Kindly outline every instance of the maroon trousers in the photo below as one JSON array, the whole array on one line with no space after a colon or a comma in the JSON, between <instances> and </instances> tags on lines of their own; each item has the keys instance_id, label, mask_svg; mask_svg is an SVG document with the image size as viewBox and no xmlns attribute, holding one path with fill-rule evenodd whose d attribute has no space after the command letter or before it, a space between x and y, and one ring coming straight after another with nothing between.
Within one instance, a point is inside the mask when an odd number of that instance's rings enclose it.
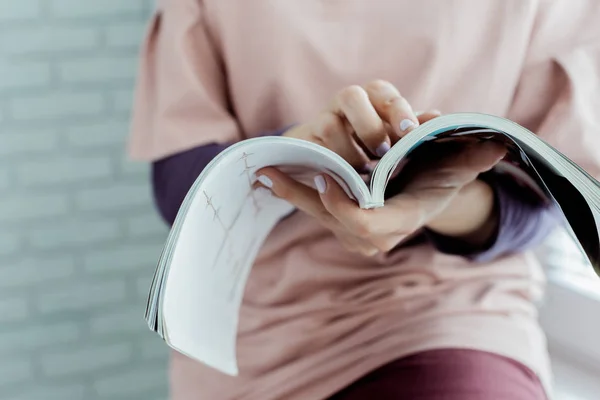
<instances>
[{"instance_id":1,"label":"maroon trousers","mask_svg":"<svg viewBox=\"0 0 600 400\"><path fill-rule=\"evenodd\" d=\"M385 365L365 376L331 397L327 400L501 400L547 400L545 393L536 375L526 367L517 362L501 356L481 351L461 349L445 349L424 352L400 359Z\"/></svg>"}]
</instances>

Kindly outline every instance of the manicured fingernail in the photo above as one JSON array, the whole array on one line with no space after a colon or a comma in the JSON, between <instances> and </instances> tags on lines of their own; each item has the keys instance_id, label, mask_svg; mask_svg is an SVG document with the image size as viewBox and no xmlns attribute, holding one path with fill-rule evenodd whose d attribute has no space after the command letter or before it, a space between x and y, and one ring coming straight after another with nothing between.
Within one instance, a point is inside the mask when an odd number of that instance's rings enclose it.
<instances>
[{"instance_id":1,"label":"manicured fingernail","mask_svg":"<svg viewBox=\"0 0 600 400\"><path fill-rule=\"evenodd\" d=\"M268 188L272 188L273 184L273 183L270 178L265 175L262 175L258 176L257 180L266 187Z\"/></svg>"},{"instance_id":2,"label":"manicured fingernail","mask_svg":"<svg viewBox=\"0 0 600 400\"><path fill-rule=\"evenodd\" d=\"M415 125L413 121L409 119L405 119L401 121L400 125L400 129L403 131L405 131Z\"/></svg>"},{"instance_id":3,"label":"manicured fingernail","mask_svg":"<svg viewBox=\"0 0 600 400\"><path fill-rule=\"evenodd\" d=\"M325 179L321 175L317 175L314 179L314 182L317 189L320 194L324 194L326 190L327 187Z\"/></svg>"},{"instance_id":4,"label":"manicured fingernail","mask_svg":"<svg viewBox=\"0 0 600 400\"><path fill-rule=\"evenodd\" d=\"M256 194L257 193L263 196L269 196L272 194L271 190L268 189L262 186L260 186L255 189Z\"/></svg>"},{"instance_id":5,"label":"manicured fingernail","mask_svg":"<svg viewBox=\"0 0 600 400\"><path fill-rule=\"evenodd\" d=\"M385 142L383 142L377 147L376 152L377 156L382 157L390 150L390 147L389 143Z\"/></svg>"}]
</instances>

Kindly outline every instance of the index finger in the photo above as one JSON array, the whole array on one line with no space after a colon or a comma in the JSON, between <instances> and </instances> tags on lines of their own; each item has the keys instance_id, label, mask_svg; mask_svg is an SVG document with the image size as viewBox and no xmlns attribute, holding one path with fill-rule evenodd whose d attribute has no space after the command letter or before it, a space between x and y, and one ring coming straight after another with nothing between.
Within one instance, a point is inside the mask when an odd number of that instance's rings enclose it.
<instances>
[{"instance_id":1,"label":"index finger","mask_svg":"<svg viewBox=\"0 0 600 400\"><path fill-rule=\"evenodd\" d=\"M371 103L367 92L360 86L354 85L343 89L334 99L330 106L330 111L344 118L350 123L358 138L366 147L371 153L380 157L384 155L390 148L390 141L384 123Z\"/></svg>"},{"instance_id":2,"label":"index finger","mask_svg":"<svg viewBox=\"0 0 600 400\"><path fill-rule=\"evenodd\" d=\"M296 180L274 167L265 167L256 172L257 180L263 186L269 189L275 196L288 202L300 210L318 219L324 226L335 227L336 221L326 209L322 203L320 198L315 190Z\"/></svg>"},{"instance_id":3,"label":"index finger","mask_svg":"<svg viewBox=\"0 0 600 400\"><path fill-rule=\"evenodd\" d=\"M389 82L382 80L376 80L365 85L365 89L374 108L382 119L391 125L396 135L400 138L419 125L419 120L408 101L403 97L395 86Z\"/></svg>"}]
</instances>

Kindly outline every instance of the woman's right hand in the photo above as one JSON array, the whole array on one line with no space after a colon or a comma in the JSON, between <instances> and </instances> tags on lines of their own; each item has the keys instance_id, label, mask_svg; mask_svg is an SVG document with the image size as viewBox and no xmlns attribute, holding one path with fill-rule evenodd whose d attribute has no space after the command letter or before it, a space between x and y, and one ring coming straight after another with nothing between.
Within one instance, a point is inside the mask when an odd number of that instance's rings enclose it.
<instances>
[{"instance_id":1,"label":"woman's right hand","mask_svg":"<svg viewBox=\"0 0 600 400\"><path fill-rule=\"evenodd\" d=\"M407 100L403 98L395 86L385 80L375 80L364 86L353 85L345 88L338 93L327 108L320 113L313 121L291 128L282 135L310 141L321 145L335 152L341 156L359 171L368 169L370 161L375 157L382 157L390 148L398 140L421 123L440 115L438 111L433 111L421 114L418 119Z\"/></svg>"}]
</instances>

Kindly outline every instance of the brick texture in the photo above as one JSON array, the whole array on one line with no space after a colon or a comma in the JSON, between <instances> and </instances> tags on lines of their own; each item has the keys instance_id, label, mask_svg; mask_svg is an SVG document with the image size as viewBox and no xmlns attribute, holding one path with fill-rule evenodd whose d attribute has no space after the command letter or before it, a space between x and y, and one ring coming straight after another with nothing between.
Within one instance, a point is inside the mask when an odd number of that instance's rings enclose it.
<instances>
[{"instance_id":1,"label":"brick texture","mask_svg":"<svg viewBox=\"0 0 600 400\"><path fill-rule=\"evenodd\" d=\"M18 297L14 297L4 298L0 299L0 323L4 323L17 320L24 320L28 318L30 313L29 308L27 296L22 295Z\"/></svg>"},{"instance_id":2,"label":"brick texture","mask_svg":"<svg viewBox=\"0 0 600 400\"><path fill-rule=\"evenodd\" d=\"M6 1L0 2L0 22L20 22L24 20L31 20L40 16L42 12L40 0L21 0L12 2Z\"/></svg>"},{"instance_id":3,"label":"brick texture","mask_svg":"<svg viewBox=\"0 0 600 400\"><path fill-rule=\"evenodd\" d=\"M132 356L132 348L130 343L120 343L120 344L97 346L87 346L83 348L76 348L61 352L43 355L41 358L42 369L44 374L49 376L70 375L76 372L84 372L99 371L121 365L129 361Z\"/></svg>"},{"instance_id":4,"label":"brick texture","mask_svg":"<svg viewBox=\"0 0 600 400\"><path fill-rule=\"evenodd\" d=\"M43 217L64 217L68 210L68 199L66 195L62 194L47 194L35 196L31 196L24 198L16 193L4 196L0 200L0 222L16 222L24 220L35 219Z\"/></svg>"},{"instance_id":5,"label":"brick texture","mask_svg":"<svg viewBox=\"0 0 600 400\"><path fill-rule=\"evenodd\" d=\"M31 361L19 357L15 358L5 359L0 363L0 391L2 387L6 387L10 385L19 384L26 382L32 378L34 369Z\"/></svg>"},{"instance_id":6,"label":"brick texture","mask_svg":"<svg viewBox=\"0 0 600 400\"><path fill-rule=\"evenodd\" d=\"M92 149L104 146L120 146L125 145L126 135L128 131L129 127L128 121L124 118L118 119L114 119L91 123L85 123L69 127L64 130L65 142L75 150L88 148Z\"/></svg>"},{"instance_id":7,"label":"brick texture","mask_svg":"<svg viewBox=\"0 0 600 400\"><path fill-rule=\"evenodd\" d=\"M128 22L126 23L122 23L109 26L106 29L106 40L107 46L114 48L135 47L143 40L143 35L146 29L146 24L138 22Z\"/></svg>"},{"instance_id":8,"label":"brick texture","mask_svg":"<svg viewBox=\"0 0 600 400\"><path fill-rule=\"evenodd\" d=\"M12 113L13 118L20 120L29 119L38 119L67 118L75 116L97 116L102 114L104 110L104 99L101 93L87 92L89 93L57 93L43 94L21 98L17 97L11 101L9 109Z\"/></svg>"},{"instance_id":9,"label":"brick texture","mask_svg":"<svg viewBox=\"0 0 600 400\"><path fill-rule=\"evenodd\" d=\"M7 191L5 190L9 188L11 184L11 177L9 171L5 170L0 170L0 192ZM0 249L0 254L2 251L2 249L1 251ZM1 245L0 248L1 249Z\"/></svg>"},{"instance_id":10,"label":"brick texture","mask_svg":"<svg viewBox=\"0 0 600 400\"><path fill-rule=\"evenodd\" d=\"M74 274L76 267L75 258L69 255L65 256L48 256L36 258L32 257L20 257L17 261L4 263L0 269L0 273L2 277L0 281L0 289L4 292L10 290L24 290L21 288L36 286L34 285L52 284L63 280Z\"/></svg>"},{"instance_id":11,"label":"brick texture","mask_svg":"<svg viewBox=\"0 0 600 400\"><path fill-rule=\"evenodd\" d=\"M106 0L95 2L83 2L79 0L51 0L51 9L54 14L59 17L77 18L86 17L119 16L131 13L137 14L144 10L145 5L143 0Z\"/></svg>"},{"instance_id":12,"label":"brick texture","mask_svg":"<svg viewBox=\"0 0 600 400\"><path fill-rule=\"evenodd\" d=\"M39 352L53 348L57 348L69 346L77 341L82 339L84 335L80 321L69 321L61 323L43 323L33 321L37 325L29 326L21 324L10 327L5 325L3 330L0 334L0 353L4 359L6 354L29 354L34 355Z\"/></svg>"},{"instance_id":13,"label":"brick texture","mask_svg":"<svg viewBox=\"0 0 600 400\"><path fill-rule=\"evenodd\" d=\"M147 165L126 160L125 151L138 52L155 0L2 0L0 7L0 398L10 400L91 400L106 399L151 400L166 399L168 349L161 340L148 330L143 319L147 290L167 233L152 204Z\"/></svg>"},{"instance_id":14,"label":"brick texture","mask_svg":"<svg viewBox=\"0 0 600 400\"><path fill-rule=\"evenodd\" d=\"M144 366L123 374L116 374L103 378L97 379L94 385L96 392L100 398L111 399L119 398L128 399L137 397L142 398L146 398L150 397L149 393L156 391L160 391L163 387L160 382L163 378L163 372L147 366Z\"/></svg>"},{"instance_id":15,"label":"brick texture","mask_svg":"<svg viewBox=\"0 0 600 400\"><path fill-rule=\"evenodd\" d=\"M57 135L52 130L42 130L30 132L12 132L8 129L2 136L2 144L0 147L0 156L22 157L31 153L38 153L51 152L57 150L59 140Z\"/></svg>"},{"instance_id":16,"label":"brick texture","mask_svg":"<svg viewBox=\"0 0 600 400\"><path fill-rule=\"evenodd\" d=\"M13 396L6 398L6 400L66 400L64 399L73 400L86 400L86 388L84 384L66 384L62 385L53 385L43 386L32 389L21 391Z\"/></svg>"},{"instance_id":17,"label":"brick texture","mask_svg":"<svg viewBox=\"0 0 600 400\"><path fill-rule=\"evenodd\" d=\"M23 56L34 55L38 58L52 58L53 52L60 53L66 53L70 51L83 52L99 45L100 41L100 31L91 27L81 26L70 26L51 24L53 25L35 24L31 26L23 27L20 25L12 31L12 29L0 36L0 51L8 55L21 55Z\"/></svg>"},{"instance_id":18,"label":"brick texture","mask_svg":"<svg viewBox=\"0 0 600 400\"><path fill-rule=\"evenodd\" d=\"M137 62L137 58L135 54L126 56L105 56L101 57L85 58L61 63L60 68L60 78L67 82L96 82L122 80L130 80L134 78L135 67Z\"/></svg>"},{"instance_id":19,"label":"brick texture","mask_svg":"<svg viewBox=\"0 0 600 400\"><path fill-rule=\"evenodd\" d=\"M51 69L49 63L41 62L14 62L16 63L0 65L0 76L3 76L0 80L0 90L5 90L10 88L19 89L34 87L40 87L49 86L51 79Z\"/></svg>"},{"instance_id":20,"label":"brick texture","mask_svg":"<svg viewBox=\"0 0 600 400\"><path fill-rule=\"evenodd\" d=\"M20 245L22 241L19 235L12 232L0 232L0 256L3 256L11 254L15 254L19 249ZM134 228L138 230L137 222L134 222Z\"/></svg>"}]
</instances>

